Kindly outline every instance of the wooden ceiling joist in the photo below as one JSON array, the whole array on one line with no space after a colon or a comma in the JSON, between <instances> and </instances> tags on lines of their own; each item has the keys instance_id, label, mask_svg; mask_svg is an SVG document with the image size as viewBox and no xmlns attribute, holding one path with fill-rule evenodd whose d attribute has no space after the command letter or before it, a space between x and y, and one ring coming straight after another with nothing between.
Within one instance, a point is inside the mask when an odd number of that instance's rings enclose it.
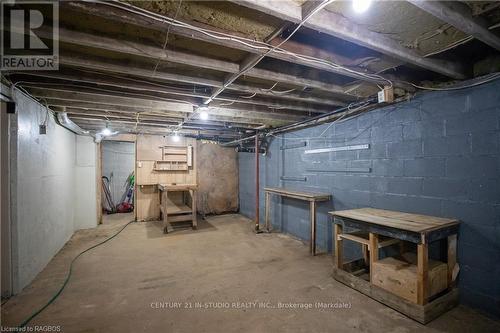
<instances>
[{"instance_id":1,"label":"wooden ceiling joist","mask_svg":"<svg viewBox=\"0 0 500 333\"><path fill-rule=\"evenodd\" d=\"M117 74L121 76L125 75L145 79L152 79L156 81L183 83L192 84L198 86L204 86L216 88L222 87L222 83L216 80L167 72L162 70L157 70L153 77L152 68L148 69L141 65L122 64L116 61L112 63L90 59L82 59L66 55L60 58L60 64L66 67L95 71L105 74ZM342 106L346 105L346 101L351 101L355 100L355 96L344 96L345 101L331 98L312 96L308 94L293 91L282 94L277 93L268 88L263 88L237 83L233 83L226 90L243 93L248 95L253 94L272 97L278 100L287 100L318 104L333 106ZM295 84L295 81L287 82L288 85ZM325 90L329 86L324 86ZM307 84L303 86L311 86Z\"/></svg>"},{"instance_id":2,"label":"wooden ceiling joist","mask_svg":"<svg viewBox=\"0 0 500 333\"><path fill-rule=\"evenodd\" d=\"M98 36L82 32L61 28L59 30L59 42L64 43L98 49L125 54L131 56L141 57L149 59L158 60L227 73L236 73L240 71L239 64L232 62L201 56L190 53L169 50L154 46L130 41L125 41L103 36ZM338 85L321 81L309 79L288 74L260 68L254 68L245 73L246 76L276 82L320 89L331 94L352 98L352 94L346 93L344 88ZM48 29L40 28L37 32L38 36L42 38L51 38L51 33Z\"/></svg>"},{"instance_id":3,"label":"wooden ceiling joist","mask_svg":"<svg viewBox=\"0 0 500 333\"><path fill-rule=\"evenodd\" d=\"M463 32L479 40L495 49L500 51L500 38L488 29L488 23L480 17L474 17L470 8L465 4L458 1L435 1L409 0L410 3Z\"/></svg>"},{"instance_id":4,"label":"wooden ceiling joist","mask_svg":"<svg viewBox=\"0 0 500 333\"><path fill-rule=\"evenodd\" d=\"M456 79L465 79L467 76L464 69L460 64L449 61L427 58L423 57L413 50L404 47L396 41L381 34L367 29L359 25L353 23L344 17L330 11L323 9L310 18L303 26L363 46L404 62L410 64ZM307 2L301 6L291 1L249 0L230 0L238 4L291 22L298 23L307 14L311 7Z\"/></svg>"},{"instance_id":5,"label":"wooden ceiling joist","mask_svg":"<svg viewBox=\"0 0 500 333\"><path fill-rule=\"evenodd\" d=\"M98 88L103 87L107 89L122 89L117 91L124 94L128 92L144 92L153 97L161 97L178 96L182 99L186 97L199 98L206 98L210 97L210 92L203 92L201 88L195 89L188 89L180 87L170 86L141 81L141 82L104 76L85 73L59 73L33 73L17 75L16 78L20 78L21 82L27 87L40 84L50 87L54 87L61 86L65 89L74 83L78 83L80 89L91 89L94 85ZM256 97L248 98L226 93L215 98L216 100L230 103L235 102L244 104L259 105L273 109L284 109L315 113L327 112L332 109L321 105L316 105L305 103L282 101L275 101L275 99L263 98Z\"/></svg>"},{"instance_id":6,"label":"wooden ceiling joist","mask_svg":"<svg viewBox=\"0 0 500 333\"><path fill-rule=\"evenodd\" d=\"M230 32L201 24L197 22L189 22L189 25L210 31L212 33L204 33L190 28L177 25L169 25L168 21L153 17L136 14L129 10L138 10L126 4L114 4L103 7L98 5L81 2L68 2L65 6L78 12L102 17L108 20L112 20L121 24L131 24L145 28L161 31L166 31L168 26L170 33L189 38L223 46L251 53L260 56L266 54L269 49L265 47L265 44L260 43L258 48L250 46L251 40L244 43L239 42L232 38L217 38L218 33L227 34L248 39L248 36L242 36L234 32ZM282 45L280 49L265 55L272 58L321 70L373 83L384 83L384 80L369 78L356 72L366 72L366 69L354 66L356 60L350 59L338 54L308 45L302 44L292 40L288 40L286 44ZM330 60L334 63L344 66L349 66L351 70L347 70L341 67L332 66L325 63L319 62L309 61L306 57L325 60ZM280 43L283 39L276 37L274 43ZM274 1L280 6L285 2L283 1ZM298 22L294 20L286 20L296 23ZM295 52L300 49L299 53Z\"/></svg>"},{"instance_id":7,"label":"wooden ceiling joist","mask_svg":"<svg viewBox=\"0 0 500 333\"><path fill-rule=\"evenodd\" d=\"M184 104L182 108L176 107L172 107L172 105L162 101L161 102L151 99L134 97L114 96L106 93L70 91L42 88L30 88L30 91L35 97L47 100L48 105L61 106L71 106L71 102L77 102L91 104L91 103L100 104L102 108L109 108L112 106L135 108L139 110L181 112L193 112L193 108ZM211 106L207 108L208 115L219 115L223 116L245 118L245 117L274 120L291 121L289 122L304 120L307 116L284 111L274 112L260 108L256 108L246 109L233 106Z\"/></svg>"}]
</instances>

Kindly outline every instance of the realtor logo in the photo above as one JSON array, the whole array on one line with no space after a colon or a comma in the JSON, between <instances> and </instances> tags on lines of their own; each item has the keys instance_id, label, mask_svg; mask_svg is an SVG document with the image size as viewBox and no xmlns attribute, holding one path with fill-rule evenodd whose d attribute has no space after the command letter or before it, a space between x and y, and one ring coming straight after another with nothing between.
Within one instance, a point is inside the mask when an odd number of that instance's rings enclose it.
<instances>
[{"instance_id":1,"label":"realtor logo","mask_svg":"<svg viewBox=\"0 0 500 333\"><path fill-rule=\"evenodd\" d=\"M11 1L2 1L0 5L1 19L0 68L3 71L32 70L58 70L59 64L59 4L55 1L27 1L23 0Z\"/></svg>"}]
</instances>

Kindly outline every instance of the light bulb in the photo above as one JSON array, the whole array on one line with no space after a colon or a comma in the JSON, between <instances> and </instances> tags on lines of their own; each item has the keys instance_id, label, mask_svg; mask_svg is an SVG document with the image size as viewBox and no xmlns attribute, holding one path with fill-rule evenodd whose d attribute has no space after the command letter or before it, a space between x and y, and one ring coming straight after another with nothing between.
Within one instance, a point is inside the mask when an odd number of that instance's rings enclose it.
<instances>
[{"instance_id":1,"label":"light bulb","mask_svg":"<svg viewBox=\"0 0 500 333\"><path fill-rule=\"evenodd\" d=\"M177 133L176 131L172 137L172 139L174 142L178 142L180 141L180 137Z\"/></svg>"},{"instance_id":2,"label":"light bulb","mask_svg":"<svg viewBox=\"0 0 500 333\"><path fill-rule=\"evenodd\" d=\"M101 131L101 135L106 136L110 136L112 134L111 130L107 127L105 128Z\"/></svg>"},{"instance_id":3,"label":"light bulb","mask_svg":"<svg viewBox=\"0 0 500 333\"><path fill-rule=\"evenodd\" d=\"M200 114L200 119L205 120L209 119L207 118L209 117L207 112L205 111L201 111Z\"/></svg>"},{"instance_id":4,"label":"light bulb","mask_svg":"<svg viewBox=\"0 0 500 333\"><path fill-rule=\"evenodd\" d=\"M364 12L371 6L372 0L352 0L352 4L354 11L358 13L362 13Z\"/></svg>"}]
</instances>

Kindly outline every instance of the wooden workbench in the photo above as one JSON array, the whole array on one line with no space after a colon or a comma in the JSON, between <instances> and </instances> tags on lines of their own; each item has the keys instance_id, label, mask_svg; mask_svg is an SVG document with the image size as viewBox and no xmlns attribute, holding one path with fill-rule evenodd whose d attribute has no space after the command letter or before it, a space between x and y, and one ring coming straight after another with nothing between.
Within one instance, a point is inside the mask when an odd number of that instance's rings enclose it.
<instances>
[{"instance_id":1,"label":"wooden workbench","mask_svg":"<svg viewBox=\"0 0 500 333\"><path fill-rule=\"evenodd\" d=\"M369 208L329 212L334 218L334 233L333 237L335 252L335 257L333 275L335 279L393 308L422 323L426 323L457 304L458 300L458 292L454 285L454 281L458 272L458 265L456 259L457 236L459 224L459 220ZM378 286L384 286L384 275L374 280L374 275L380 267L385 267L379 264L379 249L401 241L410 242L416 244L417 250L416 258L415 281L411 279L408 286L400 285L402 296L390 292ZM448 252L446 264L442 263L441 267L445 266L444 277L444 288L448 291L431 294L432 285L429 280L429 262L428 249L429 243L446 239ZM352 263L344 263L342 251L344 238L361 244L365 255L369 251L369 281L348 273L348 267L353 267ZM393 258L385 259L380 261L388 264L387 268L392 269L391 263L401 263ZM415 282L416 294L408 296L408 291L411 287L410 282ZM349 228L357 231L347 234L343 233L344 228ZM415 266L404 264L405 269L411 270ZM400 268L395 267L395 273ZM430 296L436 296L431 301ZM394 282L390 281L387 286ZM390 279L395 280L394 276Z\"/></svg>"},{"instance_id":2,"label":"wooden workbench","mask_svg":"<svg viewBox=\"0 0 500 333\"><path fill-rule=\"evenodd\" d=\"M265 193L265 224L267 231L270 231L270 198L271 194L307 201L310 203L310 222L311 226L310 241L310 251L313 256L316 254L316 202L327 201L331 199L331 195L324 193L318 193L306 191L301 191L289 189L281 188L277 188L265 187L264 189Z\"/></svg>"},{"instance_id":3,"label":"wooden workbench","mask_svg":"<svg viewBox=\"0 0 500 333\"><path fill-rule=\"evenodd\" d=\"M160 192L160 210L162 215L163 229L165 234L173 231L172 222L192 221L192 228L197 230L196 192L197 188L197 184L158 184L158 188ZM186 198L186 194L188 194L189 198Z\"/></svg>"}]
</instances>

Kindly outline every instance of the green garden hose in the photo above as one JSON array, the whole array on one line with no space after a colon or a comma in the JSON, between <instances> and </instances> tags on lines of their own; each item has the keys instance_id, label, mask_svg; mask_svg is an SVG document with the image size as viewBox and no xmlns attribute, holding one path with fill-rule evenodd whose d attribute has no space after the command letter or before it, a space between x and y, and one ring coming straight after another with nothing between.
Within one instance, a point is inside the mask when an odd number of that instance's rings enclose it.
<instances>
[{"instance_id":1,"label":"green garden hose","mask_svg":"<svg viewBox=\"0 0 500 333\"><path fill-rule=\"evenodd\" d=\"M60 288L51 298L48 302L22 322L19 326L20 328L24 327L33 319L37 316L43 311L58 298L66 286L70 279L72 272L74 262L82 255L87 252L109 241L115 237L119 234L129 225L136 221L130 221L125 225L117 232L113 235L101 242L97 244L92 246L81 252L74 258L72 260L69 267L69 270L64 282Z\"/></svg>"}]
</instances>

